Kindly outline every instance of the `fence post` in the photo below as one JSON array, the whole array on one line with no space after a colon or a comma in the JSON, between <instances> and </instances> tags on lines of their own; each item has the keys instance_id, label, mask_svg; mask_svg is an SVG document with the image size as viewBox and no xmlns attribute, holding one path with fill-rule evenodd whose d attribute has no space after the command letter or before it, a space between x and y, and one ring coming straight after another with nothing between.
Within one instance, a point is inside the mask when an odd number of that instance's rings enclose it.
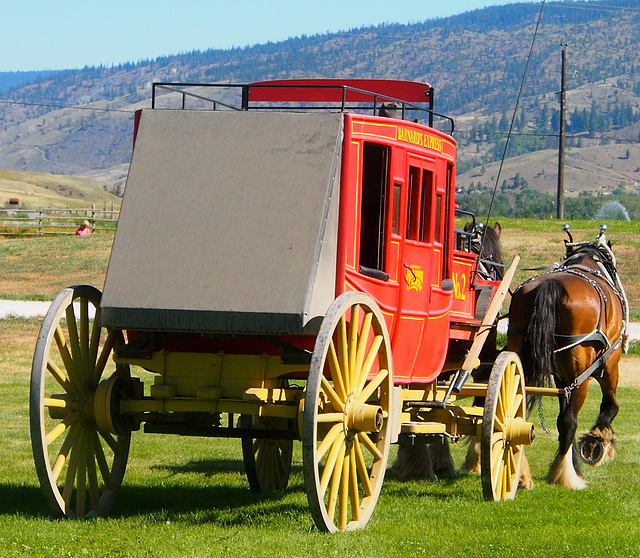
<instances>
[{"instance_id":1,"label":"fence post","mask_svg":"<svg viewBox=\"0 0 640 558\"><path fill-rule=\"evenodd\" d=\"M43 235L42 228L42 207L40 207L39 210L38 229L38 235L41 236Z\"/></svg>"}]
</instances>

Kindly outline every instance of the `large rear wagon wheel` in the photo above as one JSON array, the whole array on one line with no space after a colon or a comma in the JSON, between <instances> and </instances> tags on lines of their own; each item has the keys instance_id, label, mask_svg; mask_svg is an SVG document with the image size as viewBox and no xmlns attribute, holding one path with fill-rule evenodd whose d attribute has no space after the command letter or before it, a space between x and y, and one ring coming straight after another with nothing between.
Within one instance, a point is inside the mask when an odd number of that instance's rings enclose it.
<instances>
[{"instance_id":1,"label":"large rear wagon wheel","mask_svg":"<svg viewBox=\"0 0 640 558\"><path fill-rule=\"evenodd\" d=\"M498 357L493 366L487 387L481 437L481 472L483 495L486 500L500 501L514 499L518 486L524 454L524 447L532 442L534 434L533 425L526 421L526 402L525 383L520 359L514 352L503 352Z\"/></svg>"},{"instance_id":2,"label":"large rear wagon wheel","mask_svg":"<svg viewBox=\"0 0 640 558\"><path fill-rule=\"evenodd\" d=\"M393 384L393 375L390 342L383 316L377 304L366 294L352 292L341 295L330 307L322 323L312 356L304 402L303 425L303 468L308 501L314 521L320 530L332 532L359 528L366 525L375 507L382 485L389 455L391 399Z\"/></svg>"},{"instance_id":3,"label":"large rear wagon wheel","mask_svg":"<svg viewBox=\"0 0 640 558\"><path fill-rule=\"evenodd\" d=\"M243 461L249 485L252 492L261 493L286 489L290 474L292 459L293 439L285 439L242 437L242 444ZM250 415L241 415L241 428L270 431L287 429L287 419L272 417L257 418Z\"/></svg>"},{"instance_id":4,"label":"large rear wagon wheel","mask_svg":"<svg viewBox=\"0 0 640 558\"><path fill-rule=\"evenodd\" d=\"M115 415L112 402L129 386L130 376L128 366L115 366L111 358L112 352L124 343L122 331L108 331L100 325L100 291L90 286L75 286L63 290L53 302L42 323L35 350L32 368L30 394L30 423L32 446L37 473L46 498L57 513L70 518L81 518L107 514L113 506L125 472L130 443L130 430L124 425L112 420ZM99 428L95 420L104 425L106 420L112 429L119 430L121 434L111 434L106 427ZM108 379L98 388L103 377Z\"/></svg>"}]
</instances>

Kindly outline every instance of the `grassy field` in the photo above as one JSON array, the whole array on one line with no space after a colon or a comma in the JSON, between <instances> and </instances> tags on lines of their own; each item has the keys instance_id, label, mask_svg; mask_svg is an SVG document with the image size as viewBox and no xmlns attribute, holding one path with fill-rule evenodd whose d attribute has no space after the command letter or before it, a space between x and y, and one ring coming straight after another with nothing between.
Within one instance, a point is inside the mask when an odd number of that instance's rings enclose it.
<instances>
[{"instance_id":1,"label":"grassy field","mask_svg":"<svg viewBox=\"0 0 640 558\"><path fill-rule=\"evenodd\" d=\"M345 556L568 556L640 556L640 383L637 377L639 357L624 357L625 372L619 393L620 412L614 424L618 438L618 458L598 469L583 468L590 486L580 493L546 485L543 478L555 450L557 432L543 433L537 413L532 417L539 435L528 452L536 484L533 491L519 493L514 501L502 503L483 502L480 478L469 476L435 482L402 482L389 470L375 513L366 530L327 536L316 531L307 507L299 443L295 445L294 466L288 490L270 495L254 495L248 489L238 440L217 440L134 433L125 481L112 516L82 522L58 520L50 514L38 485L30 446L27 408L31 360L39 325L37 320L10 318L0 321L0 441L5 449L0 460L0 556L120 556L133 557L268 556L272 557ZM95 236L87 239L63 238L0 240L0 298L51 299L64 286L86 282L102 287L112 238ZM519 252L526 267L557 261L563 255L562 233L557 222L537 230L538 222L519 223L502 220L504 248L509 256ZM609 237L616 242L621 268L635 262L624 277L633 306L638 309L636 230L610 228ZM587 429L597 414L599 395L595 383L580 417L580 430ZM576 241L595 237L597 229L593 222L574 226ZM556 402L547 398L544 407L548 426L555 424ZM453 447L455 462L461 463L465 448L460 443Z\"/></svg>"},{"instance_id":2,"label":"grassy field","mask_svg":"<svg viewBox=\"0 0 640 558\"><path fill-rule=\"evenodd\" d=\"M12 318L0 321L0 417L3 457L0 461L0 556L129 556L133 557L260 556L508 556L637 556L640 551L640 433L640 389L625 386L619 391L621 408L616 424L619 454L616 460L598 469L584 470L590 486L580 493L546 485L544 475L555 448L555 432L544 434L535 415L538 437L528 452L537 486L531 492L519 492L514 501L502 503L483 502L479 477L469 476L435 482L401 482L389 471L374 516L365 530L328 536L317 532L308 513L301 466L300 445L296 444L293 472L288 490L265 497L250 493L243 470L239 440L215 440L134 433L125 482L112 516L84 522L58 520L50 515L38 485L30 449L27 407L30 362L39 324L34 320ZM593 387L580 424L586 428L597 412L597 390ZM548 423L552 424L556 403L547 399L545 406ZM453 447L456 462L461 463L464 447L460 443Z\"/></svg>"}]
</instances>

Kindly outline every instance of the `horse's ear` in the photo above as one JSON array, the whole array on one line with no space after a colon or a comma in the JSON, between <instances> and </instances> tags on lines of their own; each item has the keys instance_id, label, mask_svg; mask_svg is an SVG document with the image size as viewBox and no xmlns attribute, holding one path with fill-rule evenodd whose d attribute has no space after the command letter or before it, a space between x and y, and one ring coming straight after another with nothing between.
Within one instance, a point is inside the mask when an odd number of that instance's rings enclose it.
<instances>
[{"instance_id":1,"label":"horse's ear","mask_svg":"<svg viewBox=\"0 0 640 558\"><path fill-rule=\"evenodd\" d=\"M497 222L494 223L493 229L499 238L501 234L501 227L499 223Z\"/></svg>"}]
</instances>

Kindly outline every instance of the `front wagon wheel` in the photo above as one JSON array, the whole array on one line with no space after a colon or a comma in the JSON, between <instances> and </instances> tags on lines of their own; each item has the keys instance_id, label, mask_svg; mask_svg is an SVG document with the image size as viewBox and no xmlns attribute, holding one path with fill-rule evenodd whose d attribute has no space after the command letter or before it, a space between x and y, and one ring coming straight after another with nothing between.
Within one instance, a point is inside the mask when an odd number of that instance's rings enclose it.
<instances>
[{"instance_id":1,"label":"front wagon wheel","mask_svg":"<svg viewBox=\"0 0 640 558\"><path fill-rule=\"evenodd\" d=\"M90 286L75 286L63 290L53 302L42 323L35 350L32 368L30 394L30 424L32 447L39 481L48 501L59 514L71 518L81 518L107 514L113 506L125 472L130 443L130 430L117 425L120 434L110 433L106 427L99 428L96 420L103 425L100 415L108 415L109 395L130 381L129 366L116 366L111 359L113 351L124 343L122 331L110 331L100 326L100 291ZM108 379L98 388L103 377Z\"/></svg>"},{"instance_id":2,"label":"front wagon wheel","mask_svg":"<svg viewBox=\"0 0 640 558\"><path fill-rule=\"evenodd\" d=\"M481 472L483 495L486 500L502 501L515 498L524 456L524 446L531 444L535 435L532 423L526 421L526 396L524 376L521 361L515 353L502 351L493 365L487 388L481 435Z\"/></svg>"},{"instance_id":3,"label":"front wagon wheel","mask_svg":"<svg viewBox=\"0 0 640 558\"><path fill-rule=\"evenodd\" d=\"M308 501L314 521L320 530L332 532L359 528L366 525L375 507L382 485L389 455L391 398L393 385L393 376L390 341L382 313L376 303L366 294L350 292L340 296L329 309L322 323L312 356L304 402L303 423L303 468Z\"/></svg>"}]
</instances>

